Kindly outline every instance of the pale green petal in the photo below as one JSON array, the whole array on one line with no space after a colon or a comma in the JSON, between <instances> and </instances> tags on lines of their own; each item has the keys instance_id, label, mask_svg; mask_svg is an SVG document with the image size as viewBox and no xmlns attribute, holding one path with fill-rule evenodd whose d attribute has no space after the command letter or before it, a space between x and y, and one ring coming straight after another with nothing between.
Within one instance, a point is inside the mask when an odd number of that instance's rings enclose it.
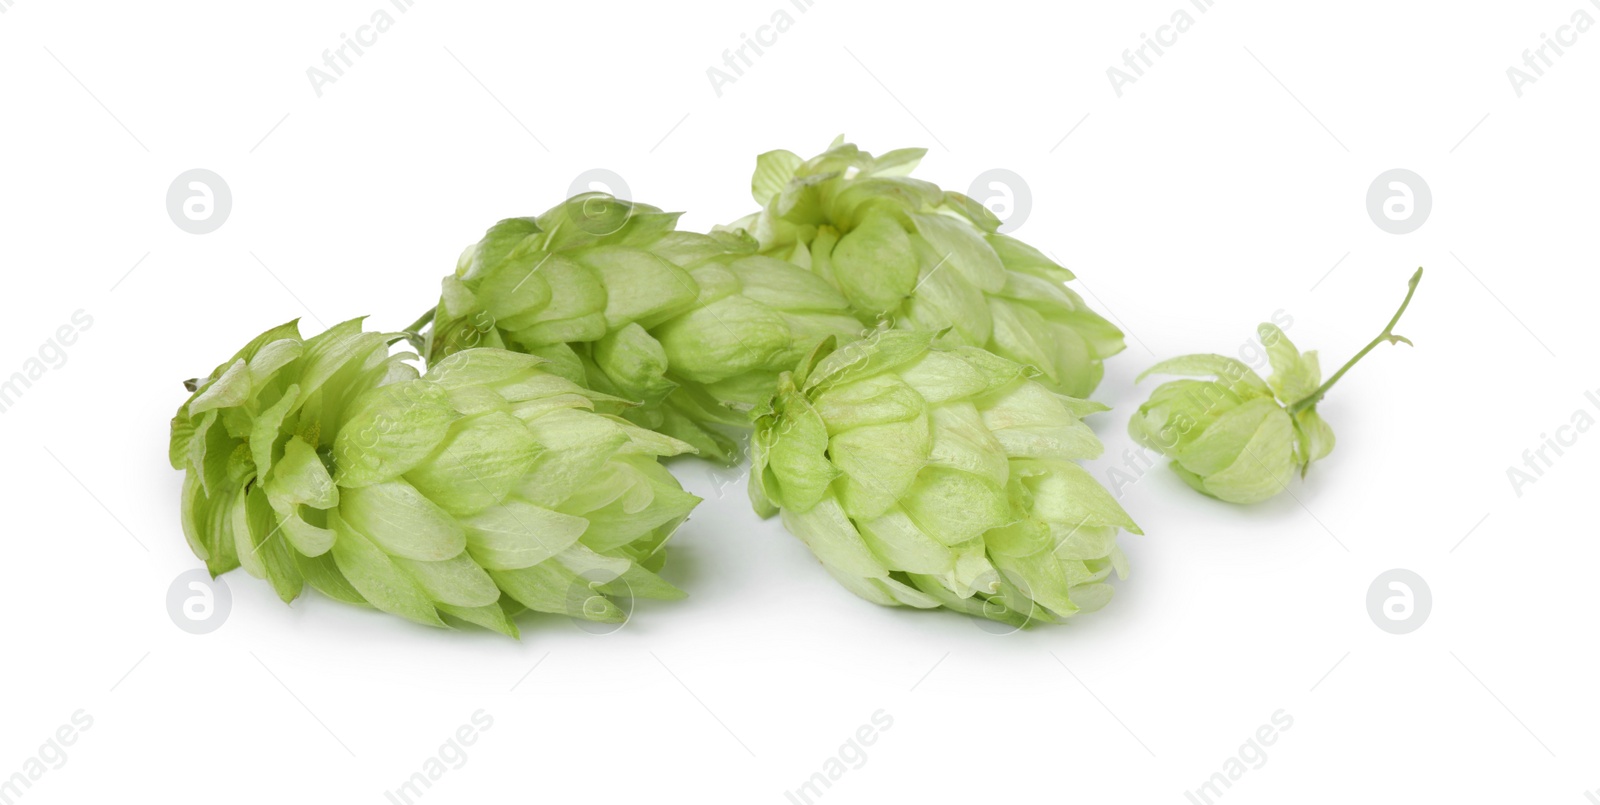
<instances>
[{"instance_id":1,"label":"pale green petal","mask_svg":"<svg viewBox=\"0 0 1600 805\"><path fill-rule=\"evenodd\" d=\"M825 422L808 400L791 388L780 398L784 419L783 430L764 452L762 467L770 464L776 479L782 479L771 492L783 505L802 511L810 510L824 496L840 472L829 460L827 453L829 444Z\"/></svg>"},{"instance_id":2,"label":"pale green petal","mask_svg":"<svg viewBox=\"0 0 1600 805\"><path fill-rule=\"evenodd\" d=\"M541 272L552 255L542 251L515 253L483 274L474 290L476 299L481 300L485 310L496 320L505 321L519 316L536 315L552 301L553 290Z\"/></svg>"},{"instance_id":3,"label":"pale green petal","mask_svg":"<svg viewBox=\"0 0 1600 805\"><path fill-rule=\"evenodd\" d=\"M210 383L193 399L188 403L188 411L193 415L220 408L226 408L238 406L248 399L252 390L247 362L241 359L233 362L222 375Z\"/></svg>"},{"instance_id":4,"label":"pale green petal","mask_svg":"<svg viewBox=\"0 0 1600 805\"><path fill-rule=\"evenodd\" d=\"M439 612L500 633L515 639L520 637L520 631L508 614L505 607L499 603L478 607L460 607L441 602L436 605Z\"/></svg>"},{"instance_id":5,"label":"pale green petal","mask_svg":"<svg viewBox=\"0 0 1600 805\"><path fill-rule=\"evenodd\" d=\"M1266 421L1275 419L1275 414L1284 416L1284 425L1288 425L1287 418L1278 404L1270 398L1256 398L1222 414L1192 441L1176 453L1175 457L1189 470L1205 478L1235 464L1245 446Z\"/></svg>"},{"instance_id":6,"label":"pale green petal","mask_svg":"<svg viewBox=\"0 0 1600 805\"><path fill-rule=\"evenodd\" d=\"M872 518L885 511L903 496L912 485L924 465L932 443L931 429L926 415L904 422L863 426L834 435L829 442L829 458L843 474L837 485L838 494L853 515Z\"/></svg>"},{"instance_id":7,"label":"pale green petal","mask_svg":"<svg viewBox=\"0 0 1600 805\"><path fill-rule=\"evenodd\" d=\"M937 407L931 410L933 443L928 455L928 465L966 472L986 479L997 487L1004 487L1009 477L1008 452L972 403L962 402Z\"/></svg>"},{"instance_id":8,"label":"pale green petal","mask_svg":"<svg viewBox=\"0 0 1600 805\"><path fill-rule=\"evenodd\" d=\"M758 255L740 258L728 265L728 270L739 283L739 293L749 299L778 310L803 311L829 311L843 313L850 310L850 305L843 296L814 273L784 261Z\"/></svg>"},{"instance_id":9,"label":"pale green petal","mask_svg":"<svg viewBox=\"0 0 1600 805\"><path fill-rule=\"evenodd\" d=\"M405 477L419 492L441 508L457 516L467 516L500 503L516 488L523 484L542 449L527 425L507 412L493 412L456 421L443 443L429 459L407 473Z\"/></svg>"},{"instance_id":10,"label":"pale green petal","mask_svg":"<svg viewBox=\"0 0 1600 805\"><path fill-rule=\"evenodd\" d=\"M764 206L783 190L803 162L802 158L788 150L774 150L757 156L757 165L752 181L752 194L757 204Z\"/></svg>"},{"instance_id":11,"label":"pale green petal","mask_svg":"<svg viewBox=\"0 0 1600 805\"><path fill-rule=\"evenodd\" d=\"M379 609L426 625L444 626L429 596L409 574L399 568L388 554L356 529L345 523L335 514L329 520L339 535L331 553L340 572L368 603Z\"/></svg>"},{"instance_id":12,"label":"pale green petal","mask_svg":"<svg viewBox=\"0 0 1600 805\"><path fill-rule=\"evenodd\" d=\"M1236 359L1214 354L1196 354L1166 360L1158 363L1139 375L1137 382L1153 374L1168 374L1184 376L1213 376L1226 383L1242 397L1270 396L1272 392L1267 383L1247 365Z\"/></svg>"},{"instance_id":13,"label":"pale green petal","mask_svg":"<svg viewBox=\"0 0 1600 805\"><path fill-rule=\"evenodd\" d=\"M820 561L836 574L858 578L887 577L887 570L862 539L848 516L834 499L826 499L805 513L785 509L782 515L785 526L812 550Z\"/></svg>"},{"instance_id":14,"label":"pale green petal","mask_svg":"<svg viewBox=\"0 0 1600 805\"><path fill-rule=\"evenodd\" d=\"M463 520L469 552L480 565L490 570L506 570L528 567L552 558L576 543L589 524L584 518L547 509L519 499L511 499L500 505Z\"/></svg>"},{"instance_id":15,"label":"pale green petal","mask_svg":"<svg viewBox=\"0 0 1600 805\"><path fill-rule=\"evenodd\" d=\"M416 561L398 557L394 559L395 565L409 574L433 601L460 607L478 607L491 605L498 601L500 593L487 573L468 554L464 553L447 560L431 562Z\"/></svg>"},{"instance_id":16,"label":"pale green petal","mask_svg":"<svg viewBox=\"0 0 1600 805\"><path fill-rule=\"evenodd\" d=\"M901 378L892 374L881 374L855 382L831 386L816 395L815 409L826 423L831 434L867 425L877 425L908 421L924 415L928 408L926 400Z\"/></svg>"},{"instance_id":17,"label":"pale green petal","mask_svg":"<svg viewBox=\"0 0 1600 805\"><path fill-rule=\"evenodd\" d=\"M281 519L277 527L297 552L309 557L324 555L332 546L337 537L333 530L314 525L304 520L296 510L278 514Z\"/></svg>"},{"instance_id":18,"label":"pale green petal","mask_svg":"<svg viewBox=\"0 0 1600 805\"><path fill-rule=\"evenodd\" d=\"M1008 500L1003 489L992 481L981 476L940 467L928 467L919 474L901 503L912 520L932 537L945 545L955 545L978 537L991 528L1009 523L1012 518Z\"/></svg>"},{"instance_id":19,"label":"pale green petal","mask_svg":"<svg viewBox=\"0 0 1600 805\"><path fill-rule=\"evenodd\" d=\"M338 505L340 497L338 489L314 448L296 435L286 443L284 455L273 467L265 483L265 491L273 507L281 512L292 511L298 504L320 509L331 508Z\"/></svg>"},{"instance_id":20,"label":"pale green petal","mask_svg":"<svg viewBox=\"0 0 1600 805\"><path fill-rule=\"evenodd\" d=\"M686 309L698 297L699 289L687 272L652 253L641 249L613 246L588 249L575 256L578 261L593 270L606 291L605 317L607 327L612 330L634 322L649 328Z\"/></svg>"},{"instance_id":21,"label":"pale green petal","mask_svg":"<svg viewBox=\"0 0 1600 805\"><path fill-rule=\"evenodd\" d=\"M550 412L527 423L528 431L544 450L539 452L526 472L526 480L517 491L520 496L537 504L553 508L588 484L630 439L614 421L581 410L565 409Z\"/></svg>"},{"instance_id":22,"label":"pale green petal","mask_svg":"<svg viewBox=\"0 0 1600 805\"><path fill-rule=\"evenodd\" d=\"M660 342L639 325L631 323L612 332L595 344L593 355L596 365L617 388L617 392L631 400L643 403L659 402L678 385L666 376L669 369L668 358Z\"/></svg>"},{"instance_id":23,"label":"pale green petal","mask_svg":"<svg viewBox=\"0 0 1600 805\"><path fill-rule=\"evenodd\" d=\"M899 221L887 215L873 215L864 220L852 231L844 235L833 249L830 256L833 274L842 291L855 307L868 313L876 314L895 310L917 285L919 266L908 236Z\"/></svg>"},{"instance_id":24,"label":"pale green petal","mask_svg":"<svg viewBox=\"0 0 1600 805\"><path fill-rule=\"evenodd\" d=\"M873 554L881 559L886 566L907 572L938 575L953 572L955 565L956 551L921 529L902 508L896 507L879 517L857 522L859 534Z\"/></svg>"},{"instance_id":25,"label":"pale green petal","mask_svg":"<svg viewBox=\"0 0 1600 805\"><path fill-rule=\"evenodd\" d=\"M1279 327L1269 323L1263 323L1258 326L1258 337L1266 348L1273 373L1268 381L1279 400L1288 406L1313 393L1320 383L1319 376L1320 372L1314 359L1309 363L1304 360L1300 352Z\"/></svg>"},{"instance_id":26,"label":"pale green petal","mask_svg":"<svg viewBox=\"0 0 1600 805\"><path fill-rule=\"evenodd\" d=\"M697 382L714 382L742 372L768 366L776 356L792 348L793 342L779 311L743 296L736 295L726 297L670 321L653 331L662 346L675 374Z\"/></svg>"},{"instance_id":27,"label":"pale green petal","mask_svg":"<svg viewBox=\"0 0 1600 805\"><path fill-rule=\"evenodd\" d=\"M1270 400L1255 400L1220 418L1178 457L1187 469L1203 478L1205 491L1218 498L1235 503L1249 503L1267 499L1283 491L1294 467L1294 432L1292 422L1282 408Z\"/></svg>"},{"instance_id":28,"label":"pale green petal","mask_svg":"<svg viewBox=\"0 0 1600 805\"><path fill-rule=\"evenodd\" d=\"M948 260L948 265L979 290L989 293L999 292L1005 285L1006 273L1004 265L994 250L978 231L947 216L914 214L911 217L919 234L942 260Z\"/></svg>"},{"instance_id":29,"label":"pale green petal","mask_svg":"<svg viewBox=\"0 0 1600 805\"><path fill-rule=\"evenodd\" d=\"M1025 483L1033 492L1033 515L1055 526L1060 525L1070 529L1086 526L1118 526L1133 533L1141 533L1138 527L1107 490L1086 470L1077 464L1065 461L1046 461L1018 460L1013 462L1014 469L1027 476Z\"/></svg>"},{"instance_id":30,"label":"pale green petal","mask_svg":"<svg viewBox=\"0 0 1600 805\"><path fill-rule=\"evenodd\" d=\"M1299 441L1299 456L1298 461L1302 466L1302 470L1311 463L1326 457L1334 449L1335 439L1332 429L1312 407L1294 415L1296 433Z\"/></svg>"},{"instance_id":31,"label":"pale green petal","mask_svg":"<svg viewBox=\"0 0 1600 805\"><path fill-rule=\"evenodd\" d=\"M406 481L392 481L361 488L344 490L339 510L343 520L388 553L397 556L425 561L441 561L457 555L466 547L465 532L457 521Z\"/></svg>"},{"instance_id":32,"label":"pale green petal","mask_svg":"<svg viewBox=\"0 0 1600 805\"><path fill-rule=\"evenodd\" d=\"M445 387L425 380L416 380L379 387L360 395L348 409L333 445L333 459L338 471L338 484L347 487L359 487L399 477L421 464L445 439L451 425L460 415Z\"/></svg>"}]
</instances>

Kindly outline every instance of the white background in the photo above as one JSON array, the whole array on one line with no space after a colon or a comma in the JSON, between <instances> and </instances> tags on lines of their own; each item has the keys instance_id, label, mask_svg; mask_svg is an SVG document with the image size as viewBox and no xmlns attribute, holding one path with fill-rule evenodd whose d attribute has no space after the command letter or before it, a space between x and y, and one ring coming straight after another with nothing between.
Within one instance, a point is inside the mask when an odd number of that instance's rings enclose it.
<instances>
[{"instance_id":1,"label":"white background","mask_svg":"<svg viewBox=\"0 0 1600 805\"><path fill-rule=\"evenodd\" d=\"M819 802L992 801L1181 802L1280 709L1294 721L1223 802L1570 802L1600 787L1594 579L1600 427L1584 435L1518 496L1506 471L1583 408L1600 382L1595 326L1596 100L1600 30L1585 32L1519 99L1505 72L1589 1L1279 3L1221 0L1203 15L1185 0L967 5L766 2L489 4L419 0L319 98L305 72L389 0L260 3L3 1L0 17L0 263L5 270L0 377L17 370L80 308L94 324L0 420L4 627L0 777L17 772L80 709L94 722L23 798L27 803L141 800L381 802L481 708L494 724L420 801L665 801L781 803L880 710L894 722ZM231 617L206 637L179 631L164 606L172 579L196 566L177 525L180 476L166 466L167 423L183 388L266 327L301 316L307 333L357 314L398 329L429 306L459 251L498 218L537 213L564 198L578 173L600 167L623 176L634 198L675 210L700 230L747 213L754 155L778 147L812 155L842 131L868 151L928 145L920 176L960 191L991 167L1025 177L1033 203L1016 235L1056 254L1130 337L1095 396L1116 408L1091 422L1109 448L1096 473L1120 463L1138 372L1159 358L1208 350L1232 355L1275 310L1294 317L1288 334L1332 370L1382 328L1418 264L1429 270L1399 330L1417 345L1377 349L1320 406L1340 441L1294 492L1248 510L1201 498L1160 468L1126 489L1122 501L1148 534L1123 539L1134 569L1107 610L1064 626L999 636L958 615L877 608L842 591L779 525L752 516L736 478L679 464L685 484L708 499L678 536L666 574L692 597L643 609L617 634L589 635L562 618L526 619L520 644L486 632L437 632L311 595L285 608L264 583L233 572ZM1385 234L1366 213L1367 185L1396 166L1418 172L1433 189L1432 216L1412 235ZM181 232L165 211L168 184L191 167L217 171L232 190L232 216L208 236ZM1391 567L1417 571L1432 589L1432 616L1408 636L1380 632L1365 607L1368 584ZM1196 22L1118 98L1105 72L1182 6ZM795 21L719 98L705 72L782 7Z\"/></svg>"}]
</instances>

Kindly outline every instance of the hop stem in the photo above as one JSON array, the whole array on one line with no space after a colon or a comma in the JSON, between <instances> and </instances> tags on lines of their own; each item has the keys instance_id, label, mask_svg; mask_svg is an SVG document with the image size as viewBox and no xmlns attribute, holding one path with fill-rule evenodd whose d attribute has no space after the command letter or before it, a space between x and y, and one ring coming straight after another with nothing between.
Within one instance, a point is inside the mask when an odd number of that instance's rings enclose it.
<instances>
[{"instance_id":1,"label":"hop stem","mask_svg":"<svg viewBox=\"0 0 1600 805\"><path fill-rule=\"evenodd\" d=\"M437 311L437 307L430 309L409 326L401 332L404 338L420 355L424 349L425 341L422 329L432 323Z\"/></svg>"},{"instance_id":2,"label":"hop stem","mask_svg":"<svg viewBox=\"0 0 1600 805\"><path fill-rule=\"evenodd\" d=\"M1324 383L1309 395L1290 406L1287 412L1292 416L1315 406L1335 383L1353 366L1382 342L1412 344L1411 340L1392 331L1411 301L1424 271L1421 266L1409 280L1407 293L1401 305L1382 332L1346 363Z\"/></svg>"}]
</instances>

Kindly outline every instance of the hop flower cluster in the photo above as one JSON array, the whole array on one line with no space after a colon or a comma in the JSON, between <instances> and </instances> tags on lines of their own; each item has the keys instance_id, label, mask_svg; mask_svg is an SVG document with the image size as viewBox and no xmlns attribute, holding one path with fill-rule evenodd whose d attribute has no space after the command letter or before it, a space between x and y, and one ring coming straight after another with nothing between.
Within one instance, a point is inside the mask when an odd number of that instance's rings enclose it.
<instances>
[{"instance_id":1,"label":"hop flower cluster","mask_svg":"<svg viewBox=\"0 0 1600 805\"><path fill-rule=\"evenodd\" d=\"M810 161L783 150L760 155L751 188L761 211L708 235L677 230L679 214L597 193L580 194L536 217L503 219L463 253L433 309L406 332L369 332L357 318L305 339L294 322L263 332L191 388L171 424L170 464L184 473L180 519L192 549L214 575L242 567L291 602L308 586L331 598L435 626L473 624L516 637L521 610L618 623L635 598L675 599L684 594L660 576L669 540L698 504L661 462L689 452L731 464L738 452L731 429L753 428L749 496L759 515L778 516L847 590L882 605L949 609L1018 626L1063 620L1105 606L1128 567L1117 536L1141 531L1124 509L1080 464L1103 450L1084 418L1107 408L1083 399L1102 381L1104 360L1124 349L1122 333L1068 287L1074 275L1034 248L999 232L996 217L970 199L907 176L925 152L910 148L875 157L841 141ZM1129 423L1133 438L1174 458L1174 470L1195 489L1230 502L1263 501L1333 448L1333 433L1314 408L1331 385L1381 341L1410 343L1392 332L1421 275L1387 329L1325 383L1314 351L1302 353L1274 326L1261 326L1274 372L1269 382L1238 361L1210 354L1166 360L1148 371L1191 376L1159 386ZM405 339L427 357L425 373L393 346Z\"/></svg>"},{"instance_id":2,"label":"hop flower cluster","mask_svg":"<svg viewBox=\"0 0 1600 805\"><path fill-rule=\"evenodd\" d=\"M1286 408L1311 394L1322 381L1316 351L1300 353L1277 326L1263 322L1257 330L1275 372L1268 382L1239 360L1218 355L1193 355L1162 361L1146 371L1139 379L1154 374L1193 375L1210 378L1169 381L1158 387L1130 420L1129 433L1137 442L1172 458L1174 472L1197 491L1232 503L1257 503L1283 491L1297 468L1303 475L1309 464L1326 456L1334 447L1334 433L1313 407L1291 413Z\"/></svg>"},{"instance_id":3,"label":"hop flower cluster","mask_svg":"<svg viewBox=\"0 0 1600 805\"><path fill-rule=\"evenodd\" d=\"M1026 243L999 232L1000 221L984 206L961 194L909 177L926 149L902 149L876 157L840 140L824 153L807 161L786 150L760 155L751 189L762 210L731 226L758 239L762 251L811 270L839 289L857 311L901 328L939 332L943 343L979 347L1038 371L1038 380L1060 393L1087 398L1103 377L1103 360L1124 350L1123 332L1092 310L1067 283L1075 279L1071 272Z\"/></svg>"},{"instance_id":4,"label":"hop flower cluster","mask_svg":"<svg viewBox=\"0 0 1600 805\"><path fill-rule=\"evenodd\" d=\"M1393 331L1412 299L1423 272L1420 267L1410 280L1406 297L1384 330L1324 383L1316 351L1301 352L1276 325L1262 322L1257 329L1274 374L1266 381L1241 361L1215 354L1189 355L1160 362L1141 375L1166 374L1205 378L1170 381L1158 387L1129 421L1129 432L1136 441L1173 459L1170 467L1191 488L1224 501L1245 504L1261 502L1285 491L1296 468L1303 477L1312 463L1326 457L1335 447L1334 433L1315 407L1342 376L1380 343L1412 343Z\"/></svg>"},{"instance_id":5,"label":"hop flower cluster","mask_svg":"<svg viewBox=\"0 0 1600 805\"><path fill-rule=\"evenodd\" d=\"M262 333L201 382L171 423L170 463L184 472L182 522L191 547L214 575L239 567L269 582L285 602L295 600L307 585L336 600L374 607L430 626L464 621L516 636L512 615L524 609L603 621L621 620L629 598L678 598L683 594L654 573L663 565L663 545L699 500L681 488L656 458L685 452L689 446L604 412L614 401L549 372L542 358L493 349L469 350L440 360L423 376L388 348L393 335L364 331L358 319L304 340L294 322Z\"/></svg>"},{"instance_id":6,"label":"hop flower cluster","mask_svg":"<svg viewBox=\"0 0 1600 805\"><path fill-rule=\"evenodd\" d=\"M577 196L537 217L502 220L461 257L456 273L444 280L442 297L425 347L431 361L473 347L504 347L550 359L550 369L577 383L638 403L625 414L633 421L690 443L704 457L732 462L735 446L716 426L745 426L749 411L767 395L778 377L824 337L853 338L863 329L844 298L823 280L797 267L755 253L755 242L739 233L700 234L675 230L678 214L592 192Z\"/></svg>"},{"instance_id":7,"label":"hop flower cluster","mask_svg":"<svg viewBox=\"0 0 1600 805\"><path fill-rule=\"evenodd\" d=\"M1105 407L1059 395L1032 379L1023 366L977 348L937 346L930 331L886 331L841 347L823 343L798 369L781 377L778 392L757 420L750 491L758 512L781 512L786 527L808 545L831 574L856 595L881 604L931 608L940 606L1016 625L1059 620L1104 606L1111 599L1110 573L1127 576L1127 561L1115 542L1119 530L1140 531L1116 501L1077 461L1098 456L1102 445L1080 418Z\"/></svg>"}]
</instances>

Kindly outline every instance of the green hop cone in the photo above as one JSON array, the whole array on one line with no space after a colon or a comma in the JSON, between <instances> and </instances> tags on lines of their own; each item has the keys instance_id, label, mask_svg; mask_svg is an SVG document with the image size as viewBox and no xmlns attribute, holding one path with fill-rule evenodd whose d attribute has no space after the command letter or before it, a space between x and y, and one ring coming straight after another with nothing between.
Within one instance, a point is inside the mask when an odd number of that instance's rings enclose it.
<instances>
[{"instance_id":1,"label":"green hop cone","mask_svg":"<svg viewBox=\"0 0 1600 805\"><path fill-rule=\"evenodd\" d=\"M395 335L363 331L359 318L303 340L294 322L263 333L202 381L172 421L170 463L184 473L181 522L192 549L214 576L239 567L270 582L284 602L295 600L307 585L339 601L368 605L427 625L445 626L445 616L517 636L511 617L524 608L592 620L621 621L629 598L674 599L683 594L658 576L664 544L700 499L684 491L656 458L688 450L688 446L601 411L619 405L549 372L541 358L495 349L468 350L440 360L423 376L388 348Z\"/></svg>"},{"instance_id":2,"label":"green hop cone","mask_svg":"<svg viewBox=\"0 0 1600 805\"><path fill-rule=\"evenodd\" d=\"M877 158L837 139L829 151L807 161L786 150L760 155L751 191L763 209L730 227L748 231L759 241L762 252L805 266L837 287L864 318L890 321L895 327L940 332L942 343L979 347L1037 370L1040 381L1059 393L1086 398L1103 378L1103 359L1124 350L1123 334L1066 285L1075 275L1031 246L997 231L1001 222L987 208L965 196L907 176L926 149L898 149Z\"/></svg>"},{"instance_id":3,"label":"green hop cone","mask_svg":"<svg viewBox=\"0 0 1600 805\"><path fill-rule=\"evenodd\" d=\"M631 421L685 441L707 458L732 462L736 446L714 426L748 427L748 411L770 394L777 377L825 337L855 338L862 328L843 297L819 278L782 261L756 254L754 241L738 233L701 234L674 230L679 214L594 193L577 196L538 217L502 220L462 256L455 274L444 279L442 296L424 349L430 363L465 348L493 345L549 358L552 370L587 387L639 403L625 414Z\"/></svg>"},{"instance_id":4,"label":"green hop cone","mask_svg":"<svg viewBox=\"0 0 1600 805\"><path fill-rule=\"evenodd\" d=\"M1138 377L1164 374L1203 378L1168 381L1157 388L1129 421L1129 433L1137 442L1172 459L1171 468L1192 488L1223 501L1245 504L1259 502L1283 492L1297 470L1304 477L1311 463L1326 457L1336 444L1333 431L1316 410L1317 403L1344 373L1380 343L1412 343L1392 330L1410 302L1422 274L1420 267L1410 281L1405 299L1384 331L1323 384L1316 351L1300 352L1278 326L1263 322L1257 329L1274 373L1266 381L1242 361L1215 354L1188 355L1160 362Z\"/></svg>"},{"instance_id":5,"label":"green hop cone","mask_svg":"<svg viewBox=\"0 0 1600 805\"><path fill-rule=\"evenodd\" d=\"M977 348L935 345L935 334L924 331L888 331L839 347L825 341L794 372L782 375L777 393L757 418L749 490L756 509L766 517L779 511L788 530L804 541L830 573L852 592L874 603L925 608L944 607L1016 625L1059 620L1106 605L1112 595L1109 573L1126 576L1126 561L1115 540L1119 529L1141 532L1110 494L1076 461L1099 455L1101 444L1080 418L1105 406L1058 395L1031 378L1025 367Z\"/></svg>"}]
</instances>

